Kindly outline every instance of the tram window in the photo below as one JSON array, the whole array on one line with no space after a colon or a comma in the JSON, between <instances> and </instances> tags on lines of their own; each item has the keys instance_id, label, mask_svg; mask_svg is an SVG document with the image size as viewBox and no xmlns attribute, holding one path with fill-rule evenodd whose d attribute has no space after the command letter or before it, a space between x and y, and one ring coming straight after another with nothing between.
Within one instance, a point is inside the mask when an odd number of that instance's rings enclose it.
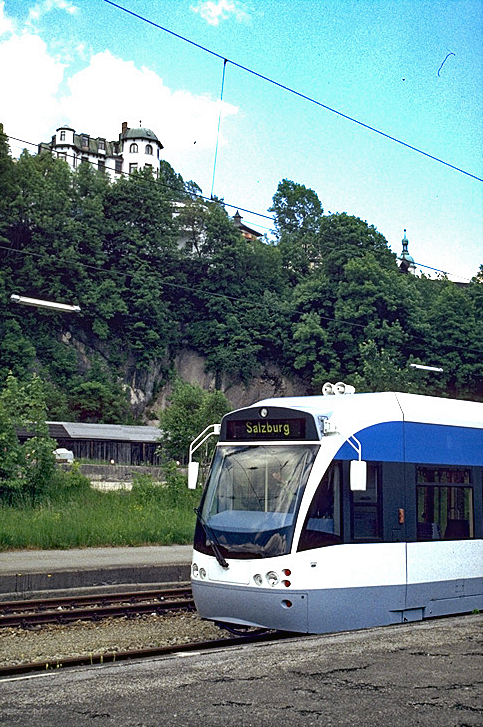
<instances>
[{"instance_id":1,"label":"tram window","mask_svg":"<svg viewBox=\"0 0 483 727\"><path fill-rule=\"evenodd\" d=\"M417 541L440 540L456 540L474 538L473 499L472 487L431 485L417 485Z\"/></svg>"},{"instance_id":2,"label":"tram window","mask_svg":"<svg viewBox=\"0 0 483 727\"><path fill-rule=\"evenodd\" d=\"M322 479L314 496L307 514L299 542L298 550L302 551L342 542L341 533L340 481L340 464L332 464Z\"/></svg>"},{"instance_id":3,"label":"tram window","mask_svg":"<svg viewBox=\"0 0 483 727\"><path fill-rule=\"evenodd\" d=\"M353 516L352 521L352 538L355 540L372 540L381 538L381 526L379 489L380 469L377 465L368 463L367 472L367 486L365 491L352 491Z\"/></svg>"},{"instance_id":4,"label":"tram window","mask_svg":"<svg viewBox=\"0 0 483 727\"><path fill-rule=\"evenodd\" d=\"M427 467L417 467L417 481L418 485L427 483L434 484L471 484L471 470L467 468Z\"/></svg>"}]
</instances>

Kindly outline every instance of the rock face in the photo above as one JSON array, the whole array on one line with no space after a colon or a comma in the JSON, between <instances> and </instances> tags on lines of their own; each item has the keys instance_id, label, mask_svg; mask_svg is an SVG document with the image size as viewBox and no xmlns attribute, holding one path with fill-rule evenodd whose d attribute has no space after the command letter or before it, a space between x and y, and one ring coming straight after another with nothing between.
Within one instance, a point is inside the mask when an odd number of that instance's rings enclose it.
<instances>
[{"instance_id":1,"label":"rock face","mask_svg":"<svg viewBox=\"0 0 483 727\"><path fill-rule=\"evenodd\" d=\"M308 393L306 384L296 377L289 379L272 363L265 366L246 382L234 376L224 375L220 378L206 369L206 360L192 349L184 348L179 351L172 363L167 360L154 361L148 366L141 369L137 366L134 354L127 349L123 351L118 371L122 386L129 394L130 403L134 414L156 425L157 413L165 409L168 404L172 388L171 381L163 385L166 380L166 372L172 367L176 373L183 381L197 385L208 391L218 388L222 391L234 408L249 406L262 398L304 395ZM68 345L73 346L76 350L80 370L86 372L91 368L93 360L97 357L104 361L106 366L112 368L110 360L112 353L107 345L97 340L82 340L81 336L70 336L63 341Z\"/></svg>"},{"instance_id":2,"label":"rock face","mask_svg":"<svg viewBox=\"0 0 483 727\"><path fill-rule=\"evenodd\" d=\"M274 364L265 366L263 370L246 382L233 377L223 376L220 383L220 388L234 408L248 406L261 399L270 397L303 395L307 393L307 388L301 380L288 380ZM184 349L178 355L175 360L175 369L180 378L189 383L198 385L207 390L213 390L215 386L215 375L205 370L205 359L192 350ZM162 409L165 400L159 401Z\"/></svg>"}]
</instances>

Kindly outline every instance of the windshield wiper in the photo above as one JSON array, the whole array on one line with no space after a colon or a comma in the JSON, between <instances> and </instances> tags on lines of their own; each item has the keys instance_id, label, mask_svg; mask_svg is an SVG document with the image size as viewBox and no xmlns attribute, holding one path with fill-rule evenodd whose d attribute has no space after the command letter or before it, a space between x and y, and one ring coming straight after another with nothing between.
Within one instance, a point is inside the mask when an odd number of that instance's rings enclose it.
<instances>
[{"instance_id":1,"label":"windshield wiper","mask_svg":"<svg viewBox=\"0 0 483 727\"><path fill-rule=\"evenodd\" d=\"M212 529L208 525L202 516L199 508L195 508L194 510L206 536L208 540L208 544L211 545L212 549L219 564L222 568L226 569L230 568L228 563L223 556L221 552L220 545Z\"/></svg>"}]
</instances>

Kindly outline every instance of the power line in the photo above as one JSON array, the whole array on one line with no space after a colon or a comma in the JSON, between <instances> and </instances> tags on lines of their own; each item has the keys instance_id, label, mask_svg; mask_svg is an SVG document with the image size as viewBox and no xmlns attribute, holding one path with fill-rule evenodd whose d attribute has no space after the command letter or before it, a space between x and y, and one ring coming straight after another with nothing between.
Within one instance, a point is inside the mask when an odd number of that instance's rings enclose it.
<instances>
[{"instance_id":1,"label":"power line","mask_svg":"<svg viewBox=\"0 0 483 727\"><path fill-rule=\"evenodd\" d=\"M249 300L222 293L211 292L205 289L162 280L160 281L163 286L178 289L198 296L207 295L210 297L229 301L235 303L239 303L246 306L248 302L250 307L256 307L266 310L267 304L254 300ZM83 268L98 272L111 278L122 277L132 279L134 275L123 271L111 270L79 261L78 265ZM327 323L334 323L364 330L373 322L365 323L365 324L319 314L319 318ZM28 256L47 259L46 254L25 250L20 250L0 244L0 249L6 251ZM459 346L451 343L451 346L446 346L446 353L453 350L482 355L483 350L479 349L471 349L465 346ZM410 334L413 340L422 343L427 343L427 339L417 334ZM148 262L149 261L137 258L139 264ZM375 332L382 331L382 327Z\"/></svg>"},{"instance_id":2,"label":"power line","mask_svg":"<svg viewBox=\"0 0 483 727\"><path fill-rule=\"evenodd\" d=\"M274 221L273 217L243 207L238 204L229 203L222 199L218 201L224 206L272 221ZM472 279L463 276L427 265L421 263L415 262L416 266L429 269L442 274L456 277L462 280L470 281ZM208 202L214 202L213 198L192 192L188 192L189 196ZM5 134L8 138L32 146L37 147L40 146L36 143ZM158 182L167 189L179 192L180 190L164 181ZM122 176L127 177L134 177L134 174L129 172L122 172ZM88 163L95 168L95 161L88 159L82 162ZM65 152L66 157L74 159L76 155ZM270 228L263 227L262 225L256 225L263 229L270 230ZM215 158L215 167L216 165L216 156Z\"/></svg>"},{"instance_id":3,"label":"power line","mask_svg":"<svg viewBox=\"0 0 483 727\"><path fill-rule=\"evenodd\" d=\"M240 205L226 202L222 197L218 202L224 206L272 221L273 223L274 217L245 208ZM213 193L210 197L190 191L186 195L193 197L209 202L215 201L213 198ZM8 139L11 139L35 147L39 147L38 143L25 140L9 135L4 132ZM160 184L166 188L179 193L179 188L173 186L162 180ZM96 164L94 160L87 159L83 159L81 163L88 163L95 168ZM126 177L134 177L134 173L123 171L119 176ZM65 152L65 157L76 159L75 155ZM48 151L52 151L50 147Z\"/></svg>"},{"instance_id":4,"label":"power line","mask_svg":"<svg viewBox=\"0 0 483 727\"><path fill-rule=\"evenodd\" d=\"M483 179L467 171L395 137L327 105L311 97L235 61L228 59L206 47L191 40L153 21L110 0L102 0L108 4L122 11L207 53L223 61L225 66L228 63L254 76L332 113L377 134L406 148L453 169L478 181L483 182Z\"/></svg>"},{"instance_id":5,"label":"power line","mask_svg":"<svg viewBox=\"0 0 483 727\"><path fill-rule=\"evenodd\" d=\"M224 88L226 68L227 61L224 59L222 79L220 99L220 105L217 131L215 151L212 183L211 194L211 198L213 198L213 193L214 189L216 168L218 151L219 138L221 122L223 94Z\"/></svg>"}]
</instances>

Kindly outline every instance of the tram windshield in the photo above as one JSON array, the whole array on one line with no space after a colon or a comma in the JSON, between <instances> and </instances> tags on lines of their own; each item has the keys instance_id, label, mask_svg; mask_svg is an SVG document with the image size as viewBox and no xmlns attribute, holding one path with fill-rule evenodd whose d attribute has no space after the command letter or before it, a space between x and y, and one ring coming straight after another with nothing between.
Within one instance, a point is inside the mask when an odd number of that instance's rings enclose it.
<instances>
[{"instance_id":1,"label":"tram windshield","mask_svg":"<svg viewBox=\"0 0 483 727\"><path fill-rule=\"evenodd\" d=\"M215 540L218 547L224 557L239 558L260 558L285 554L290 551L298 507L319 445L241 445L217 447L205 493L195 534L195 549L212 554L211 542Z\"/></svg>"}]
</instances>

